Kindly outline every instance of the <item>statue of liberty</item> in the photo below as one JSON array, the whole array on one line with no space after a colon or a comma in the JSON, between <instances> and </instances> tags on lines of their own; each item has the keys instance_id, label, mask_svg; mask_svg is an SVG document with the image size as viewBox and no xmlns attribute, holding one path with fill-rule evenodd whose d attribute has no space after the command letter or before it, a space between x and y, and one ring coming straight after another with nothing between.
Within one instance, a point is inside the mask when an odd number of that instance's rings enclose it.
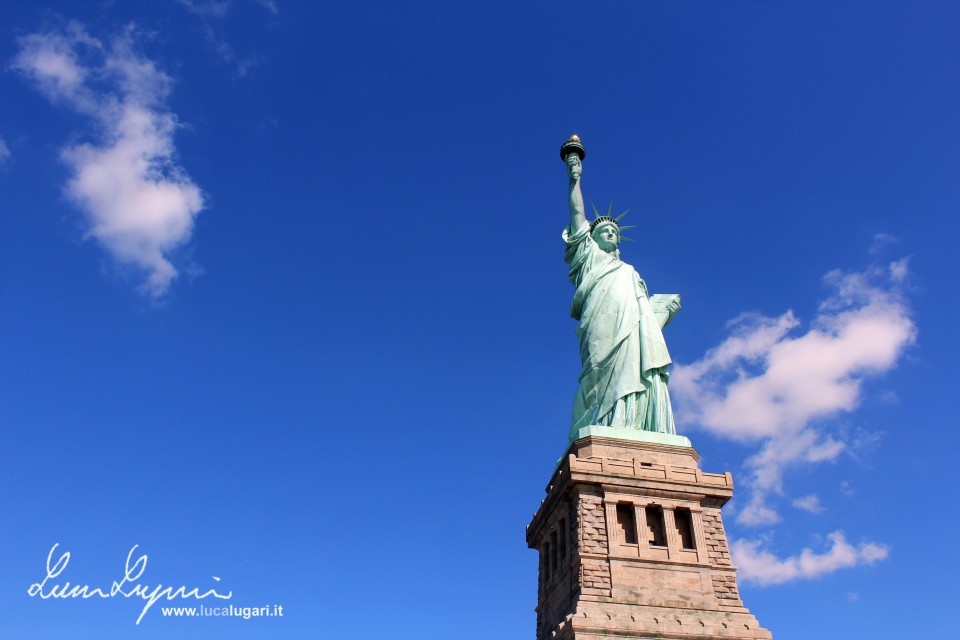
<instances>
[{"instance_id":1,"label":"statue of liberty","mask_svg":"<svg viewBox=\"0 0 960 640\"><path fill-rule=\"evenodd\" d=\"M676 431L667 384L669 375L666 367L672 362L661 330L680 308L679 295L649 295L646 284L632 266L620 260L621 231L630 227L618 225L624 213L616 218L596 212L593 222L586 219L580 184L584 148L575 135L560 148L569 176L570 224L562 233L566 248L565 261L570 265L569 278L576 288L571 307L571 316L580 322L576 333L579 339L582 368L574 404L570 441L577 440L581 428L593 425L649 431L674 435Z\"/></svg>"}]
</instances>

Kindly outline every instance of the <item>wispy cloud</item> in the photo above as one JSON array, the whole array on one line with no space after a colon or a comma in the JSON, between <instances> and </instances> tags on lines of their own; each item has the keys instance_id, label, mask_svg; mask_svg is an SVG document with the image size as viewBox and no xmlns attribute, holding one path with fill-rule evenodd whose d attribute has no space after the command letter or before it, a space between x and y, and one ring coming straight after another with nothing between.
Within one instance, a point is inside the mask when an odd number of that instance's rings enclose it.
<instances>
[{"instance_id":1,"label":"wispy cloud","mask_svg":"<svg viewBox=\"0 0 960 640\"><path fill-rule=\"evenodd\" d=\"M695 424L719 436L760 446L746 463L751 494L746 506L738 511L737 522L748 525L770 525L780 520L780 515L766 503L770 492L782 493L783 471L796 465L834 460L846 447L844 439L830 429L829 418L858 408L863 379L885 373L895 366L906 347L915 340L916 328L901 289L908 276L908 261L902 260L856 273L829 272L824 279L830 291L808 329L802 330L800 321L791 310L773 318L754 313L738 316L728 327L730 335L698 361L676 367L670 382L684 424Z\"/></svg>"},{"instance_id":2,"label":"wispy cloud","mask_svg":"<svg viewBox=\"0 0 960 640\"><path fill-rule=\"evenodd\" d=\"M878 255L884 252L888 248L898 243L900 239L891 234L881 232L874 235L869 251L871 255Z\"/></svg>"},{"instance_id":3,"label":"wispy cloud","mask_svg":"<svg viewBox=\"0 0 960 640\"><path fill-rule=\"evenodd\" d=\"M204 24L204 31L207 43L211 50L213 50L222 61L233 67L237 78L242 78L249 74L250 70L261 62L260 56L255 55L239 58L234 48L227 42L219 37L213 27L209 24Z\"/></svg>"},{"instance_id":4,"label":"wispy cloud","mask_svg":"<svg viewBox=\"0 0 960 640\"><path fill-rule=\"evenodd\" d=\"M731 550L734 562L737 566L739 580L760 585L773 585L801 579L814 579L834 572L840 569L872 564L887 557L889 553L889 547L868 542L855 547L847 542L842 531L836 531L826 536L830 542L830 548L819 554L805 547L799 555L781 559L762 547L764 543L759 540L737 540L732 543Z\"/></svg>"},{"instance_id":5,"label":"wispy cloud","mask_svg":"<svg viewBox=\"0 0 960 640\"><path fill-rule=\"evenodd\" d=\"M106 43L90 36L80 24L72 23L60 30L33 34L18 39L19 51L12 65L53 102L90 117L95 124L94 142L71 145L62 150L61 158L73 171L64 191L85 215L87 236L96 239L118 263L140 268L147 275L141 289L155 299L165 294L178 272L170 260L170 253L189 240L195 217L204 204L201 192L177 161L173 139L178 125L176 116L164 104L171 87L171 79L150 60L136 52L136 31L131 27Z\"/></svg>"},{"instance_id":6,"label":"wispy cloud","mask_svg":"<svg viewBox=\"0 0 960 640\"><path fill-rule=\"evenodd\" d=\"M181 5L190 12L205 17L222 18L226 16L232 4L230 0L177 0Z\"/></svg>"},{"instance_id":7,"label":"wispy cloud","mask_svg":"<svg viewBox=\"0 0 960 640\"><path fill-rule=\"evenodd\" d=\"M252 69L262 62L262 58L259 54L239 55L236 50L219 32L223 30L224 23L233 6L233 2L229 0L177 0L185 9L199 18L207 45L221 61L233 68L236 78L242 78L249 74ZM275 16L279 14L278 5L272 0L256 0L256 4Z\"/></svg>"},{"instance_id":8,"label":"wispy cloud","mask_svg":"<svg viewBox=\"0 0 960 640\"><path fill-rule=\"evenodd\" d=\"M259 4L273 14L276 15L280 12L277 3L273 0L257 0L258 4Z\"/></svg>"},{"instance_id":9,"label":"wispy cloud","mask_svg":"<svg viewBox=\"0 0 960 640\"><path fill-rule=\"evenodd\" d=\"M8 146L3 138L0 138L0 166L12 156Z\"/></svg>"},{"instance_id":10,"label":"wispy cloud","mask_svg":"<svg viewBox=\"0 0 960 640\"><path fill-rule=\"evenodd\" d=\"M819 500L818 496L814 494L810 494L794 499L791 504L796 508L813 514L823 513L824 509Z\"/></svg>"}]
</instances>

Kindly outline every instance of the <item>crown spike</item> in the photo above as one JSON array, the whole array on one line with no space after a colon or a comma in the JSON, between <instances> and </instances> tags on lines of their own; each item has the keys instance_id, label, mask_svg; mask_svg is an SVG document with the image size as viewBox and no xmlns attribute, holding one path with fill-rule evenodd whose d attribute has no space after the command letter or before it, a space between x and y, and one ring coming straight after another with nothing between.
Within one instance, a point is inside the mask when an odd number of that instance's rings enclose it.
<instances>
[{"instance_id":1,"label":"crown spike","mask_svg":"<svg viewBox=\"0 0 960 640\"><path fill-rule=\"evenodd\" d=\"M630 209L627 209L614 219L618 222L625 216L630 212Z\"/></svg>"}]
</instances>

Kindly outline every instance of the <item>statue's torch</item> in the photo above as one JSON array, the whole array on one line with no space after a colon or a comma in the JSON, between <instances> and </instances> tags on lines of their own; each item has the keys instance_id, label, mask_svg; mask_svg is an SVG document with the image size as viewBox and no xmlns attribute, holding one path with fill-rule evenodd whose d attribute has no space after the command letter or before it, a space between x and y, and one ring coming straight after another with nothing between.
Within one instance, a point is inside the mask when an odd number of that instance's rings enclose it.
<instances>
[{"instance_id":1,"label":"statue's torch","mask_svg":"<svg viewBox=\"0 0 960 640\"><path fill-rule=\"evenodd\" d=\"M573 134L561 147L560 152L561 159L566 162L567 158L571 153L575 153L581 161L585 158L585 149L577 135Z\"/></svg>"}]
</instances>

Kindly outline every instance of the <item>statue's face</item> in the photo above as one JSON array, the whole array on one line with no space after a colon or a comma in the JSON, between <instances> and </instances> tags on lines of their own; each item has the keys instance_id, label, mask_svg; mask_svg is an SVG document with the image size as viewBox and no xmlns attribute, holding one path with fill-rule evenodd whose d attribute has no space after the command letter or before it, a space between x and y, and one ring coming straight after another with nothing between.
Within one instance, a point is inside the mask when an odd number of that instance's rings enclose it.
<instances>
[{"instance_id":1,"label":"statue's face","mask_svg":"<svg viewBox=\"0 0 960 640\"><path fill-rule=\"evenodd\" d=\"M595 229L592 234L594 239L602 250L609 253L616 250L619 240L619 235L616 226L608 223L600 226Z\"/></svg>"}]
</instances>

